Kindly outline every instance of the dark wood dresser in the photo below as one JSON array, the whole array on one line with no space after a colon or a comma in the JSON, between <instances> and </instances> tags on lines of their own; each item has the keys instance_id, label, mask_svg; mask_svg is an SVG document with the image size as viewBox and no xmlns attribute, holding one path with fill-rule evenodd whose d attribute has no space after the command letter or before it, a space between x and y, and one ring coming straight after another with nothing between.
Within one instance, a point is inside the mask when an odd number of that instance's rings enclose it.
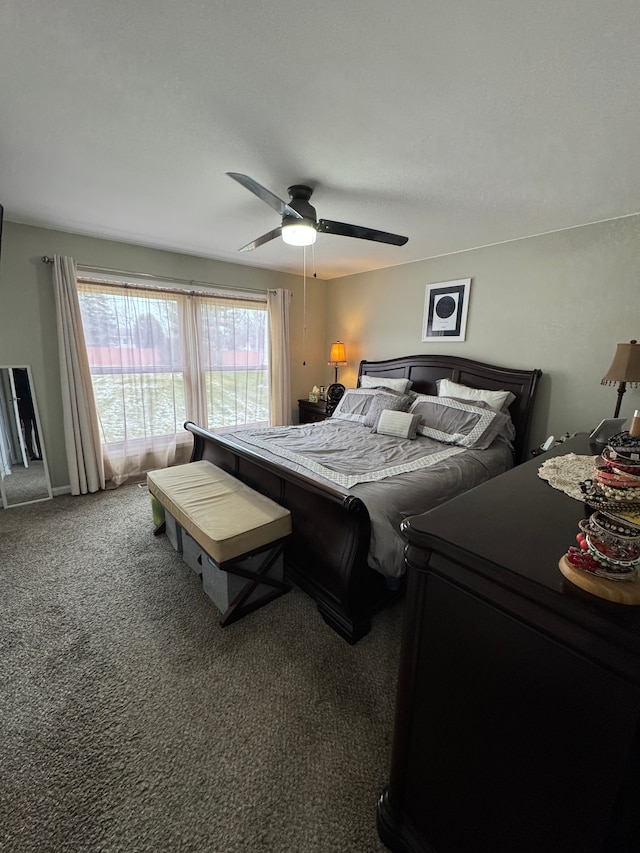
<instances>
[{"instance_id":1,"label":"dark wood dresser","mask_svg":"<svg viewBox=\"0 0 640 853\"><path fill-rule=\"evenodd\" d=\"M599 453L586 436L579 436L436 509L406 520L408 582L390 776L377 808L378 832L390 850L409 853L634 853L640 848L640 608L608 602L582 591L562 576L557 561L575 541L578 521L590 512L583 504L558 491L537 476L538 467L547 458L572 452L591 456Z\"/></svg>"}]
</instances>

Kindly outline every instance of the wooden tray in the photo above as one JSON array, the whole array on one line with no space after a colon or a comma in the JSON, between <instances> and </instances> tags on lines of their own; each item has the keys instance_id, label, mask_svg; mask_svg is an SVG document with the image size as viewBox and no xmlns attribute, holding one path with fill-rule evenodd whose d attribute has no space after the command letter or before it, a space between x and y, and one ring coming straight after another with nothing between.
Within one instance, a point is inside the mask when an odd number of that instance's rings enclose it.
<instances>
[{"instance_id":1,"label":"wooden tray","mask_svg":"<svg viewBox=\"0 0 640 853\"><path fill-rule=\"evenodd\" d=\"M640 579L628 580L610 580L580 570L573 567L565 555L559 560L559 568L564 577L585 591L604 599L626 605L640 605Z\"/></svg>"}]
</instances>

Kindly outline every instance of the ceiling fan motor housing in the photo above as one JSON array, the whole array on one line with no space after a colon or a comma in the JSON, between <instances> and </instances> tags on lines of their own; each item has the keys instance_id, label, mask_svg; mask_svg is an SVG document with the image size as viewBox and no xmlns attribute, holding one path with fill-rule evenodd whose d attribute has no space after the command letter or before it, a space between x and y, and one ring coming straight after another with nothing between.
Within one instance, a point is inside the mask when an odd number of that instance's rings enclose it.
<instances>
[{"instance_id":1,"label":"ceiling fan motor housing","mask_svg":"<svg viewBox=\"0 0 640 853\"><path fill-rule=\"evenodd\" d=\"M288 193L290 197L289 206L299 213L303 218L304 222L284 214L282 222L283 226L290 224L305 224L315 227L317 223L317 217L315 208L309 202L312 192L310 187L303 185L293 185L288 188Z\"/></svg>"}]
</instances>

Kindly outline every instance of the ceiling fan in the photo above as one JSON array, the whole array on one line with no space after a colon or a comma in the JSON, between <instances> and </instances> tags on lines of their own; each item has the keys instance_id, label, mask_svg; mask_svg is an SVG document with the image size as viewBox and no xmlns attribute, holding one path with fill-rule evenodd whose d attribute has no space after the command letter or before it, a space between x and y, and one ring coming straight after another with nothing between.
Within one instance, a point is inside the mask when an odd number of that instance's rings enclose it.
<instances>
[{"instance_id":1,"label":"ceiling fan","mask_svg":"<svg viewBox=\"0 0 640 853\"><path fill-rule=\"evenodd\" d=\"M317 219L315 208L309 202L313 189L305 185L293 185L288 188L289 202L285 202L249 176L234 172L225 173L250 191L281 215L282 221L280 226L242 247L238 251L250 251L280 236L289 245L306 246L315 243L317 232L326 233L380 242L400 246L407 243L408 237L364 227L325 219Z\"/></svg>"}]
</instances>

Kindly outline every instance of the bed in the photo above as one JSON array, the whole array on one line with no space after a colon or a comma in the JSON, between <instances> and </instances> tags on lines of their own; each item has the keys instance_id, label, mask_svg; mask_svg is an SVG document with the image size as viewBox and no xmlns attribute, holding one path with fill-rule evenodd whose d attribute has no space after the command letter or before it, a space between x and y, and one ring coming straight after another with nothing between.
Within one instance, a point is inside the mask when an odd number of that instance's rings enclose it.
<instances>
[{"instance_id":1,"label":"bed","mask_svg":"<svg viewBox=\"0 0 640 853\"><path fill-rule=\"evenodd\" d=\"M349 643L355 643L371 629L371 615L401 595L403 565L400 520L425 511L523 461L527 455L527 437L541 371L506 368L451 356L426 354L378 361L360 362L357 391L346 391L342 413L340 404L331 418L320 423L216 435L191 422L184 423L194 440L191 461L206 459L292 511L293 531L285 552L286 575L313 598L323 619ZM463 447L435 440L442 435L424 426L429 421L412 414L412 425L422 431L417 441L372 432L370 413L360 418L349 415L353 401L370 400L387 410L376 422L392 417L393 397L412 395L412 402L404 406L404 411L451 411L437 392L442 379L472 394L471 388L506 394L502 424L509 420L509 436L501 434L487 448ZM371 476L359 472L356 448L374 441L369 457L377 460ZM344 472L331 454L342 443L352 451L354 471ZM464 399L449 403L466 412L489 408L487 403ZM385 453L403 454L403 465L398 467L394 458ZM409 391L397 390L404 379L411 383ZM305 446L317 448L325 442L326 450L305 450ZM396 386L396 390L378 387L384 383ZM476 423L486 421L481 412Z\"/></svg>"}]
</instances>

